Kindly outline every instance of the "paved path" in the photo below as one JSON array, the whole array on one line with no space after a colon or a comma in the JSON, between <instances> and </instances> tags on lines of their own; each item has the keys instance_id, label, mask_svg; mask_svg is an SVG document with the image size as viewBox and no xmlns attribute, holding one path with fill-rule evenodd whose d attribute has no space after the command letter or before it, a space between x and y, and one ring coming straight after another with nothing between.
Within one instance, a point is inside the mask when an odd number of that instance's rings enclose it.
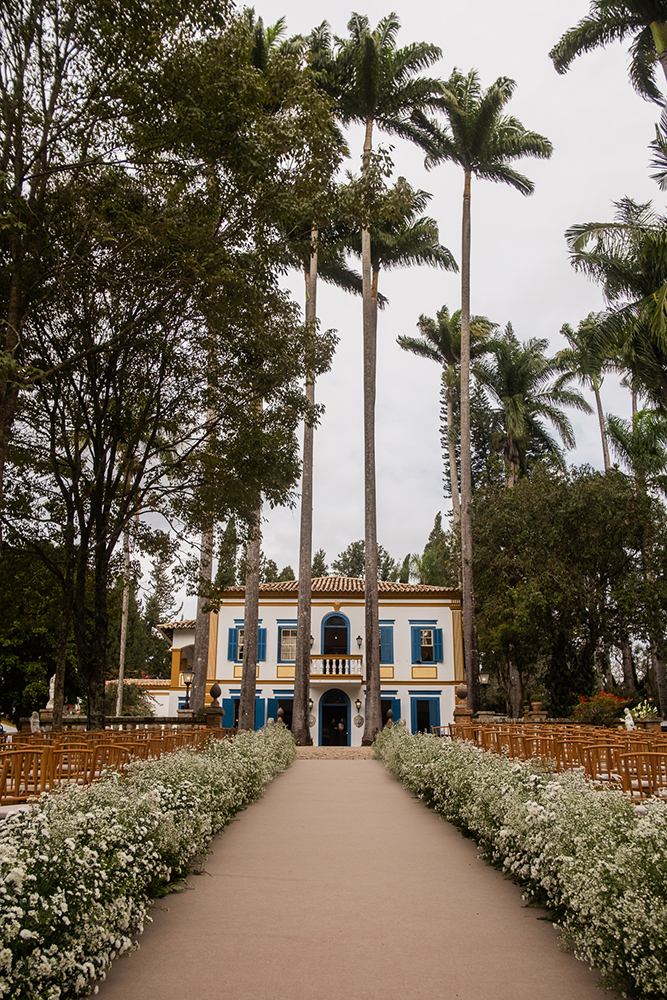
<instances>
[{"instance_id":1,"label":"paved path","mask_svg":"<svg viewBox=\"0 0 667 1000\"><path fill-rule=\"evenodd\" d=\"M267 789L265 797L239 816L213 843L205 874L190 879L191 888L157 903L153 924L142 934L140 950L115 962L98 994L104 1000L399 1000L601 1000L594 973L558 947L556 931L537 909L523 907L519 889L477 858L476 846L408 793L375 760L340 759L299 759Z\"/></svg>"}]
</instances>

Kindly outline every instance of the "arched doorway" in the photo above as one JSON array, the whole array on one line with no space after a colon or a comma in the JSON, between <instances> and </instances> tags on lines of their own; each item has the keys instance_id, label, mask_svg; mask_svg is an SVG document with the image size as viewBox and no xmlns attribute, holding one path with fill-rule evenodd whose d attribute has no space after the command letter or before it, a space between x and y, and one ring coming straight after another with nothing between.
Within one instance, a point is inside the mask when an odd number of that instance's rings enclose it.
<instances>
[{"instance_id":1,"label":"arched doorway","mask_svg":"<svg viewBox=\"0 0 667 1000\"><path fill-rule=\"evenodd\" d=\"M341 689L331 689L323 694L319 703L320 737L320 746L350 746L350 701L347 695Z\"/></svg>"}]
</instances>

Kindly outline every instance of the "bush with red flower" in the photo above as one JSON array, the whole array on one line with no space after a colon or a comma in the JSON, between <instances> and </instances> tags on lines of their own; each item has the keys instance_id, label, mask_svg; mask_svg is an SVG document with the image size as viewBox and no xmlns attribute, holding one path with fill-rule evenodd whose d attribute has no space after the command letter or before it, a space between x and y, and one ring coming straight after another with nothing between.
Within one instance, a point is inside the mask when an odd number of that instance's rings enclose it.
<instances>
[{"instance_id":1,"label":"bush with red flower","mask_svg":"<svg viewBox=\"0 0 667 1000\"><path fill-rule=\"evenodd\" d=\"M573 715L577 721L588 724L604 726L616 726L624 710L632 703L632 698L622 698L608 692L599 692L601 693L590 698L582 695L573 710Z\"/></svg>"}]
</instances>

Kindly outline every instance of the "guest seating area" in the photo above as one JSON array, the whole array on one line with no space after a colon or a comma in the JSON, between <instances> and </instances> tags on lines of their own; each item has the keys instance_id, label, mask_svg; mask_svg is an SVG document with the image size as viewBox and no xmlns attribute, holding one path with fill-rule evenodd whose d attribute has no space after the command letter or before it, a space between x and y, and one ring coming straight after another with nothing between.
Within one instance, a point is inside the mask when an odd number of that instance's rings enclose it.
<instances>
[{"instance_id":1,"label":"guest seating area","mask_svg":"<svg viewBox=\"0 0 667 1000\"><path fill-rule=\"evenodd\" d=\"M36 734L16 733L11 735L11 743L5 735L0 738L0 805L15 805L46 792L71 783L82 785L89 784L107 770L123 770L131 761L159 757L174 750L189 746L202 750L211 738L233 738L235 730L188 726L159 729L123 730L105 730L81 733L49 732Z\"/></svg>"},{"instance_id":2,"label":"guest seating area","mask_svg":"<svg viewBox=\"0 0 667 1000\"><path fill-rule=\"evenodd\" d=\"M553 761L558 772L581 769L596 786L622 789L635 803L654 796L667 800L667 735L660 732L632 731L582 725L568 726L541 724L473 724L431 727L433 734L442 737L449 736L453 739L470 741L483 750L521 760L542 759Z\"/></svg>"}]
</instances>

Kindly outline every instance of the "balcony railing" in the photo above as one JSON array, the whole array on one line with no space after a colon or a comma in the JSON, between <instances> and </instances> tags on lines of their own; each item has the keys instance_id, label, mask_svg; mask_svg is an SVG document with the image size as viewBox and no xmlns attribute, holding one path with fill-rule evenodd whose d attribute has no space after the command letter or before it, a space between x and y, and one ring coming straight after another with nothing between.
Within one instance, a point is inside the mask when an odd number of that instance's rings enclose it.
<instances>
[{"instance_id":1,"label":"balcony railing","mask_svg":"<svg viewBox=\"0 0 667 1000\"><path fill-rule=\"evenodd\" d=\"M354 676L358 677L362 675L362 666L363 656L359 654L350 654L335 656L327 654L311 654L311 677L326 676Z\"/></svg>"}]
</instances>

